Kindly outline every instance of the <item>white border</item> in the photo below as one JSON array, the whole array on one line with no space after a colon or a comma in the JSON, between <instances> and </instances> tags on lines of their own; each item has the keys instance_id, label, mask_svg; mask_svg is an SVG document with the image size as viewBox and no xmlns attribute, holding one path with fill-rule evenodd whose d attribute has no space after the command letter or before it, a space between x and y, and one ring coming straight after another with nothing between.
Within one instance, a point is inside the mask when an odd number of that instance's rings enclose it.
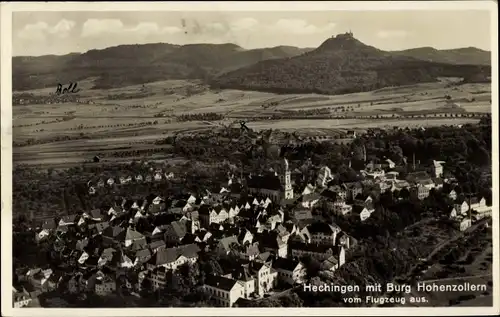
<instances>
[{"instance_id":1,"label":"white border","mask_svg":"<svg viewBox=\"0 0 500 317\"><path fill-rule=\"evenodd\" d=\"M139 11L307 11L342 10L357 11L374 10L381 11L410 10L487 10L491 11L492 89L492 105L493 143L492 147L493 177L493 245L493 307L405 308L372 308L284 308L277 309L267 308L190 308L92 309L12 309L12 195L11 191L12 179L12 111L11 107L12 87L11 67L12 47L12 11L138 11L138 4L131 2L99 2L6 3L2 2L0 7L1 37L1 187L1 200L2 204L1 221L2 237L1 241L2 295L2 315L7 316L178 316L232 316L236 315L247 316L258 315L281 316L285 314L291 316L304 315L313 316L346 315L354 314L359 316L374 315L381 316L389 314L410 316L423 315L495 315L499 313L500 290L499 285L499 237L500 231L498 209L499 204L498 145L498 54L498 18L497 3L493 1L383 1L318 2L310 1L283 3L285 2L253 2L140 2Z\"/></svg>"}]
</instances>

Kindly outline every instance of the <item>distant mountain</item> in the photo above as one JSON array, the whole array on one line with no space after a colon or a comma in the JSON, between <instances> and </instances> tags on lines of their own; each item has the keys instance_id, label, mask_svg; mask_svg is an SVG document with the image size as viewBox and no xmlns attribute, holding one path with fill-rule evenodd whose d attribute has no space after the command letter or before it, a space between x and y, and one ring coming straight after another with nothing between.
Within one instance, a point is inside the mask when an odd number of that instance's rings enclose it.
<instances>
[{"instance_id":1,"label":"distant mountain","mask_svg":"<svg viewBox=\"0 0 500 317\"><path fill-rule=\"evenodd\" d=\"M435 81L439 77L463 77L465 81L477 81L486 80L491 72L490 67L478 65L456 65L431 62L408 56L388 52L366 45L348 33L338 35L327 40L316 49L294 57L267 60L226 73L211 81L213 87L266 91L281 93L310 93L337 94L372 90L390 86L396 86Z\"/></svg>"},{"instance_id":2,"label":"distant mountain","mask_svg":"<svg viewBox=\"0 0 500 317\"><path fill-rule=\"evenodd\" d=\"M60 56L53 55L37 57L13 57L13 90L23 90L56 86L57 83L66 83L92 77L97 77L95 84L97 88L109 88L169 79L207 79L228 71L254 64L264 60L293 57L312 50L288 46L281 46L269 48L246 50L234 44L204 44L176 45L160 43L156 44L132 45L122 45L99 50L91 50L82 54L76 53Z\"/></svg>"},{"instance_id":3,"label":"distant mountain","mask_svg":"<svg viewBox=\"0 0 500 317\"><path fill-rule=\"evenodd\" d=\"M420 47L422 48L417 48L400 51L392 51L393 54L404 56L408 56L423 60L434 62L454 64L488 65L491 65L491 52L482 50L474 47L461 48L457 49L438 50L431 47Z\"/></svg>"}]
</instances>

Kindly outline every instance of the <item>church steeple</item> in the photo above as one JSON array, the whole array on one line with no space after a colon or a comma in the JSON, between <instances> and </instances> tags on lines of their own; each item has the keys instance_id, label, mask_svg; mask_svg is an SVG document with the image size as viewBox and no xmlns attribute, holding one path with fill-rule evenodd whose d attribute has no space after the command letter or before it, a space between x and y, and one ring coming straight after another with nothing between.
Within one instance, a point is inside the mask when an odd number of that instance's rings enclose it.
<instances>
[{"instance_id":1,"label":"church steeple","mask_svg":"<svg viewBox=\"0 0 500 317\"><path fill-rule=\"evenodd\" d=\"M281 175L283 188L284 188L284 198L287 199L293 199L294 194L291 182L291 172L290 172L288 160L284 157L284 167L283 172L282 170L283 175Z\"/></svg>"}]
</instances>

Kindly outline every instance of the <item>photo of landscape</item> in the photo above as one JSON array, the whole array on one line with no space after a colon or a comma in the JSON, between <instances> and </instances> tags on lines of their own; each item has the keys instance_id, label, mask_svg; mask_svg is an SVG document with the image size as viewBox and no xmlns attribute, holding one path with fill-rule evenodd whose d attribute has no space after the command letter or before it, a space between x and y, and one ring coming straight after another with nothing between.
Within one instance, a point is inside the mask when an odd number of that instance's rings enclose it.
<instances>
[{"instance_id":1,"label":"photo of landscape","mask_svg":"<svg viewBox=\"0 0 500 317\"><path fill-rule=\"evenodd\" d=\"M483 10L334 11L327 11L228 11L19 11L12 14L12 128L13 308L263 307L493 307L493 213L499 213L493 202L492 157L492 106L492 74L491 11Z\"/></svg>"}]
</instances>

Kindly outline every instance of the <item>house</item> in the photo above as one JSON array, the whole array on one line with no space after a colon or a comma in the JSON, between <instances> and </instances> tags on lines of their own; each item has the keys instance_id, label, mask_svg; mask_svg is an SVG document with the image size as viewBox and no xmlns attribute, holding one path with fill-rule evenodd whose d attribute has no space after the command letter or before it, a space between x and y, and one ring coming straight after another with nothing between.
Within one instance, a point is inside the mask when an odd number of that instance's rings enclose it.
<instances>
[{"instance_id":1,"label":"house","mask_svg":"<svg viewBox=\"0 0 500 317\"><path fill-rule=\"evenodd\" d=\"M338 200L340 201L337 201L332 204L333 208L332 208L335 213L339 215L343 215L344 216L349 214L352 212L353 208L352 206L345 203L346 202L342 200Z\"/></svg>"},{"instance_id":2,"label":"house","mask_svg":"<svg viewBox=\"0 0 500 317\"><path fill-rule=\"evenodd\" d=\"M174 242L179 243L185 237L188 232L188 225L190 222L186 220L182 220L178 221L175 221L163 227L164 229L164 237L165 241L170 242ZM189 229L189 233L193 233Z\"/></svg>"},{"instance_id":3,"label":"house","mask_svg":"<svg viewBox=\"0 0 500 317\"><path fill-rule=\"evenodd\" d=\"M386 165L388 169L392 169L396 167L396 165L392 160L388 159L385 160L386 164Z\"/></svg>"},{"instance_id":4,"label":"house","mask_svg":"<svg viewBox=\"0 0 500 317\"><path fill-rule=\"evenodd\" d=\"M324 166L319 170L316 182L317 186L322 187L326 187L329 182L333 180L333 176L331 171L329 167L325 166Z\"/></svg>"},{"instance_id":5,"label":"house","mask_svg":"<svg viewBox=\"0 0 500 317\"><path fill-rule=\"evenodd\" d=\"M300 284L304 282L307 274L306 269L302 262L290 259L283 258L279 258L272 262L272 268L278 272L278 279L290 285Z\"/></svg>"},{"instance_id":6,"label":"house","mask_svg":"<svg viewBox=\"0 0 500 317\"><path fill-rule=\"evenodd\" d=\"M245 290L244 289L244 285L240 282L234 279L231 279L220 276L210 275L206 277L205 282L203 286L204 290L213 298L217 305L224 307L232 307L233 305L239 298L244 297Z\"/></svg>"},{"instance_id":7,"label":"house","mask_svg":"<svg viewBox=\"0 0 500 317\"><path fill-rule=\"evenodd\" d=\"M345 183L342 185L344 189L346 192L346 199L350 200L354 199L357 195L361 194L363 190L362 185L360 182L348 182L350 183Z\"/></svg>"},{"instance_id":8,"label":"house","mask_svg":"<svg viewBox=\"0 0 500 317\"><path fill-rule=\"evenodd\" d=\"M115 292L116 290L116 281L108 275L102 275L104 276L99 276L96 278L95 285L95 293L100 296L104 296L109 295Z\"/></svg>"},{"instance_id":9,"label":"house","mask_svg":"<svg viewBox=\"0 0 500 317\"><path fill-rule=\"evenodd\" d=\"M342 186L335 185L330 187L322 192L322 196L329 200L330 201L342 200L346 201L348 197L348 193L344 186L340 187Z\"/></svg>"},{"instance_id":10,"label":"house","mask_svg":"<svg viewBox=\"0 0 500 317\"><path fill-rule=\"evenodd\" d=\"M115 184L115 180L113 178L109 178L107 181L107 183L109 186L113 186L111 185Z\"/></svg>"},{"instance_id":11,"label":"house","mask_svg":"<svg viewBox=\"0 0 500 317\"><path fill-rule=\"evenodd\" d=\"M308 244L294 241L290 243L290 247L292 255L292 257L300 259L301 257L308 256L315 258L318 260L322 261L329 258L331 256L336 256L339 260L339 267L345 263L345 248L342 246L330 246L324 245Z\"/></svg>"},{"instance_id":12,"label":"house","mask_svg":"<svg viewBox=\"0 0 500 317\"><path fill-rule=\"evenodd\" d=\"M453 200L456 200L457 198L457 192L453 189L448 193L448 197Z\"/></svg>"},{"instance_id":13,"label":"house","mask_svg":"<svg viewBox=\"0 0 500 317\"><path fill-rule=\"evenodd\" d=\"M356 196L354 200L354 205L365 206L367 206L373 204L374 200L372 196L370 195L368 195L360 194Z\"/></svg>"},{"instance_id":14,"label":"house","mask_svg":"<svg viewBox=\"0 0 500 317\"><path fill-rule=\"evenodd\" d=\"M302 207L312 209L315 204L320 200L321 196L319 193L314 192L309 194L301 196L302 204L301 202Z\"/></svg>"},{"instance_id":15,"label":"house","mask_svg":"<svg viewBox=\"0 0 500 317\"><path fill-rule=\"evenodd\" d=\"M242 245L244 245L247 243L251 244L253 241L254 236L248 229L244 228L245 229L242 229L240 233L237 237L238 243Z\"/></svg>"},{"instance_id":16,"label":"house","mask_svg":"<svg viewBox=\"0 0 500 317\"><path fill-rule=\"evenodd\" d=\"M251 261L255 259L260 253L259 247L259 243L256 242L251 244L241 245L241 249L237 249L232 251L234 254L242 259Z\"/></svg>"},{"instance_id":17,"label":"house","mask_svg":"<svg viewBox=\"0 0 500 317\"><path fill-rule=\"evenodd\" d=\"M285 259L288 255L288 245L279 234L278 232L274 231L265 231L261 233L255 238L259 241L260 245L264 251L269 251L273 253L279 257L284 257Z\"/></svg>"},{"instance_id":18,"label":"house","mask_svg":"<svg viewBox=\"0 0 500 317\"><path fill-rule=\"evenodd\" d=\"M454 207L456 211L460 216L460 214L465 215L469 210L469 206L465 199L461 201L463 202L459 203L458 201L454 204L453 208Z\"/></svg>"},{"instance_id":19,"label":"house","mask_svg":"<svg viewBox=\"0 0 500 317\"><path fill-rule=\"evenodd\" d=\"M13 307L16 308L20 308L28 306L32 300L32 299L29 293L22 287L18 289L17 289L13 287Z\"/></svg>"},{"instance_id":20,"label":"house","mask_svg":"<svg viewBox=\"0 0 500 317\"><path fill-rule=\"evenodd\" d=\"M298 222L303 221L308 222L306 221L311 221L313 220L313 216L311 210L312 209L307 209L299 207L300 208L294 208L291 213L290 218L291 216L292 221Z\"/></svg>"},{"instance_id":21,"label":"house","mask_svg":"<svg viewBox=\"0 0 500 317\"><path fill-rule=\"evenodd\" d=\"M218 254L222 256L226 256L230 254L230 252L236 248L240 247L237 237L237 236L232 235L234 236L225 237L219 240L215 249Z\"/></svg>"},{"instance_id":22,"label":"house","mask_svg":"<svg viewBox=\"0 0 500 317\"><path fill-rule=\"evenodd\" d=\"M458 230L463 231L464 231L471 227L472 223L470 218L462 215L460 215L456 218L455 226Z\"/></svg>"},{"instance_id":23,"label":"house","mask_svg":"<svg viewBox=\"0 0 500 317\"><path fill-rule=\"evenodd\" d=\"M470 200L470 208L472 209L479 210L485 207L486 207L486 200L483 196L481 199L477 199L477 197L472 197Z\"/></svg>"},{"instance_id":24,"label":"house","mask_svg":"<svg viewBox=\"0 0 500 317\"><path fill-rule=\"evenodd\" d=\"M311 243L318 244L332 245L332 246L336 244L336 235L342 230L337 226L323 222L318 221L308 226L307 228L310 234L311 239Z\"/></svg>"},{"instance_id":25,"label":"house","mask_svg":"<svg viewBox=\"0 0 500 317\"><path fill-rule=\"evenodd\" d=\"M176 247L170 248L161 248L157 250L147 264L148 269L152 270L153 269L162 266L167 269L176 270L180 266L186 263L195 263L198 258L199 247L195 244L188 244Z\"/></svg>"},{"instance_id":26,"label":"house","mask_svg":"<svg viewBox=\"0 0 500 317\"><path fill-rule=\"evenodd\" d=\"M394 171L390 171L385 174L385 178L388 180L396 180L398 178L399 174L399 172Z\"/></svg>"},{"instance_id":27,"label":"house","mask_svg":"<svg viewBox=\"0 0 500 317\"><path fill-rule=\"evenodd\" d=\"M150 282L153 289L154 290L160 289L164 287L166 285L167 281L167 273L169 270L164 267L159 267L146 272L145 270L144 275L144 279L146 279Z\"/></svg>"},{"instance_id":28,"label":"house","mask_svg":"<svg viewBox=\"0 0 500 317\"><path fill-rule=\"evenodd\" d=\"M275 230L278 234L278 237L286 244L288 241L291 235L291 234L286 227L282 224L279 224L275 229ZM293 224L292 225L293 227Z\"/></svg>"},{"instance_id":29,"label":"house","mask_svg":"<svg viewBox=\"0 0 500 317\"><path fill-rule=\"evenodd\" d=\"M57 225L54 219L48 219L43 222L41 226L39 231L36 233L35 238L36 241L39 242L43 240L47 237L51 235L57 228Z\"/></svg>"},{"instance_id":30,"label":"house","mask_svg":"<svg viewBox=\"0 0 500 317\"><path fill-rule=\"evenodd\" d=\"M343 231L342 231L338 233L336 239L336 245L338 245L342 246L347 250L352 246L356 244L356 243L355 239L350 236Z\"/></svg>"},{"instance_id":31,"label":"house","mask_svg":"<svg viewBox=\"0 0 500 317\"><path fill-rule=\"evenodd\" d=\"M124 253L122 252L120 252L119 265L120 268L131 268L135 266L134 260L133 262L132 259Z\"/></svg>"},{"instance_id":32,"label":"house","mask_svg":"<svg viewBox=\"0 0 500 317\"><path fill-rule=\"evenodd\" d=\"M164 242L162 238L162 240L158 240L150 242L147 246L149 249L153 254L157 252L159 250L163 248L165 248L166 245L165 240Z\"/></svg>"},{"instance_id":33,"label":"house","mask_svg":"<svg viewBox=\"0 0 500 317\"><path fill-rule=\"evenodd\" d=\"M252 274L256 277L255 280L256 285L255 288L255 292L258 296L262 296L267 293L273 288L275 287L278 281L278 272L274 269L273 269L269 263L267 263L252 261L254 262L250 262L249 269Z\"/></svg>"},{"instance_id":34,"label":"house","mask_svg":"<svg viewBox=\"0 0 500 317\"><path fill-rule=\"evenodd\" d=\"M435 178L441 178L443 175L443 168L442 164L446 162L443 161L439 161L433 160L432 166L432 170Z\"/></svg>"},{"instance_id":35,"label":"house","mask_svg":"<svg viewBox=\"0 0 500 317\"><path fill-rule=\"evenodd\" d=\"M424 171L417 171L419 172L415 172L409 173L407 174L406 181L411 184L415 184L419 182L420 181L424 181L431 180L431 177Z\"/></svg>"},{"instance_id":36,"label":"house","mask_svg":"<svg viewBox=\"0 0 500 317\"><path fill-rule=\"evenodd\" d=\"M140 266L145 263L149 261L151 259L152 255L151 251L148 249L143 249L135 252L135 253L131 258L131 259L133 262L133 266L136 267Z\"/></svg>"},{"instance_id":37,"label":"house","mask_svg":"<svg viewBox=\"0 0 500 317\"><path fill-rule=\"evenodd\" d=\"M315 187L315 186L309 183L304 189L302 193L303 197L304 195L308 195L314 192L316 188Z\"/></svg>"},{"instance_id":38,"label":"house","mask_svg":"<svg viewBox=\"0 0 500 317\"><path fill-rule=\"evenodd\" d=\"M206 230L199 230L194 234L196 235L195 242L199 243L203 242L207 242L212 237L212 233Z\"/></svg>"},{"instance_id":39,"label":"house","mask_svg":"<svg viewBox=\"0 0 500 317\"><path fill-rule=\"evenodd\" d=\"M323 261L320 266L320 269L324 271L332 271L332 272L336 270L340 267L339 258L332 255L333 256L331 256Z\"/></svg>"},{"instance_id":40,"label":"house","mask_svg":"<svg viewBox=\"0 0 500 317\"><path fill-rule=\"evenodd\" d=\"M371 215L375 210L376 209L372 206L362 206L356 205L358 206L353 206L353 213L359 215L361 221L364 221L370 217Z\"/></svg>"},{"instance_id":41,"label":"house","mask_svg":"<svg viewBox=\"0 0 500 317\"><path fill-rule=\"evenodd\" d=\"M244 292L243 297L248 299L249 297L255 293L256 282L254 276L250 273L249 264L242 264L230 274L227 274L230 276L223 276L227 278L231 278L236 280L242 284L244 288Z\"/></svg>"},{"instance_id":42,"label":"house","mask_svg":"<svg viewBox=\"0 0 500 317\"><path fill-rule=\"evenodd\" d=\"M419 200L422 200L428 197L430 193L430 191L428 187L419 183L416 186L412 187L410 191L411 195Z\"/></svg>"},{"instance_id":43,"label":"house","mask_svg":"<svg viewBox=\"0 0 500 317\"><path fill-rule=\"evenodd\" d=\"M116 249L112 248L107 248L103 250L100 257L98 261L98 266L101 267L112 262L115 256L114 255L117 251Z\"/></svg>"},{"instance_id":44,"label":"house","mask_svg":"<svg viewBox=\"0 0 500 317\"><path fill-rule=\"evenodd\" d=\"M89 195L94 195L96 192L96 188L94 186L90 186L88 190Z\"/></svg>"},{"instance_id":45,"label":"house","mask_svg":"<svg viewBox=\"0 0 500 317\"><path fill-rule=\"evenodd\" d=\"M453 219L457 217L460 214L458 213L457 212L457 211L455 207L451 206L448 211L447 213L449 214L449 218Z\"/></svg>"},{"instance_id":46,"label":"house","mask_svg":"<svg viewBox=\"0 0 500 317\"><path fill-rule=\"evenodd\" d=\"M135 181L139 183L143 181L144 179L142 175L139 174L135 176Z\"/></svg>"},{"instance_id":47,"label":"house","mask_svg":"<svg viewBox=\"0 0 500 317\"><path fill-rule=\"evenodd\" d=\"M108 226L102 231L103 243L106 245L114 245L112 244L123 242L124 244L125 229L119 226Z\"/></svg>"},{"instance_id":48,"label":"house","mask_svg":"<svg viewBox=\"0 0 500 317\"><path fill-rule=\"evenodd\" d=\"M154 174L154 181L161 181L163 177L163 175L159 172L158 172Z\"/></svg>"},{"instance_id":49,"label":"house","mask_svg":"<svg viewBox=\"0 0 500 317\"><path fill-rule=\"evenodd\" d=\"M71 215L69 215L61 217L60 222L59 220L58 226L62 227L65 226L75 225L75 222L77 215L75 214Z\"/></svg>"},{"instance_id":50,"label":"house","mask_svg":"<svg viewBox=\"0 0 500 317\"><path fill-rule=\"evenodd\" d=\"M99 179L97 183L97 187L104 187L105 185L105 183L103 179Z\"/></svg>"}]
</instances>

